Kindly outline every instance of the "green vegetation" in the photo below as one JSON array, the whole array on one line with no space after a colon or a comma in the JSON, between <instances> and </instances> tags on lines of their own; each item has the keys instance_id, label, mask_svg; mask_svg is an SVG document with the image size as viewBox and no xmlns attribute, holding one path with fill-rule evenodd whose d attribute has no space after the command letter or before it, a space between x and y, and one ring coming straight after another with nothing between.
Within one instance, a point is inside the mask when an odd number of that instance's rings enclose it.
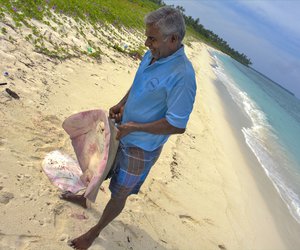
<instances>
[{"instance_id":1,"label":"green vegetation","mask_svg":"<svg viewBox=\"0 0 300 250\"><path fill-rule=\"evenodd\" d=\"M98 61L101 62L101 56L103 53L100 49L96 51L91 53L90 56L94 58Z\"/></svg>"},{"instance_id":2,"label":"green vegetation","mask_svg":"<svg viewBox=\"0 0 300 250\"><path fill-rule=\"evenodd\" d=\"M0 21L5 19L5 13L11 16L15 23L14 29L22 26L26 26L32 30L32 34L26 35L24 38L34 46L36 51L61 60L75 56L86 55L91 57L97 60L101 59L102 52L92 40L88 40L86 24L94 27L93 35L100 41L120 52L138 58L142 56L146 48L142 44L136 43L134 48L123 48L123 46L112 41L108 42L103 39L104 35L99 27L106 28L110 24L119 30L122 28L129 30L138 30L143 32L144 28L143 19L146 13L156 9L165 3L160 0L0 0ZM231 48L226 42L211 31L206 29L199 23L199 19L194 19L184 14L184 10L181 6L176 7L183 13L187 26L187 37L185 41L188 46L190 38L200 39L218 49L229 55L238 61L248 66L251 62L246 55L240 53ZM32 24L32 20L37 20L51 28L51 30L59 33L61 38L68 37L68 33L62 30L66 23L77 31L76 38L85 42L88 46L93 47L93 52L89 53L77 46L71 46L61 43L58 45L53 42L51 38L46 36L41 30ZM118 36L113 29L107 29L110 35L112 40ZM67 17L71 17L78 23L74 25ZM1 30L2 34L6 34L7 30L3 27ZM48 43L54 47L52 48L47 47Z\"/></svg>"},{"instance_id":3,"label":"green vegetation","mask_svg":"<svg viewBox=\"0 0 300 250\"><path fill-rule=\"evenodd\" d=\"M134 58L137 59L142 59L144 52L146 49L147 48L143 45L140 45L137 49L131 50L128 51L129 55Z\"/></svg>"},{"instance_id":4,"label":"green vegetation","mask_svg":"<svg viewBox=\"0 0 300 250\"><path fill-rule=\"evenodd\" d=\"M230 47L227 43L227 42L211 31L207 29L205 29L203 25L199 23L199 18L195 19L194 20L191 16L187 16L183 14L185 19L185 20L187 26L192 28L194 35L196 32L196 37L198 37L205 42L227 54L236 60L245 65L248 66L252 64L250 60L246 55L242 54ZM181 7L176 7L181 10L183 13L184 9Z\"/></svg>"},{"instance_id":5,"label":"green vegetation","mask_svg":"<svg viewBox=\"0 0 300 250\"><path fill-rule=\"evenodd\" d=\"M51 16L50 10L52 10L59 14L63 14L72 17L76 20L81 20L88 21L93 24L100 22L101 23L105 21L116 26L121 26L137 28L143 28L143 18L145 14L152 10L156 9L157 5L156 4L146 0L13 0L1 0L0 5L1 9L0 13L7 12L13 17L16 23L21 23L28 19L34 19L42 21L44 17Z\"/></svg>"},{"instance_id":6,"label":"green vegetation","mask_svg":"<svg viewBox=\"0 0 300 250\"><path fill-rule=\"evenodd\" d=\"M126 51L124 49L119 46L119 45L116 44L112 47L119 52L123 53Z\"/></svg>"},{"instance_id":7,"label":"green vegetation","mask_svg":"<svg viewBox=\"0 0 300 250\"><path fill-rule=\"evenodd\" d=\"M1 31L4 35L5 33L6 35L7 31L5 27L2 27Z\"/></svg>"},{"instance_id":8,"label":"green vegetation","mask_svg":"<svg viewBox=\"0 0 300 250\"><path fill-rule=\"evenodd\" d=\"M145 14L157 8L156 4L147 0L48 0L0 0L0 19L8 26L16 31L20 27L24 26L31 29L31 33L24 34L24 39L33 45L35 50L52 58L63 59L85 55L100 61L103 52L95 42L95 40L102 42L102 44L113 48L122 53L132 56L133 49L139 58L144 54L144 49L142 50L138 42L132 43L137 45L137 49L132 48L126 49L121 45L114 42L115 40L122 41L122 35L117 33L112 27L119 31L125 28L128 32L135 31L141 31L144 27L143 19ZM57 45L53 40L52 31L58 33L61 40L68 37L68 33L64 28L67 23L75 32L75 36L79 41L79 45L72 45L62 42ZM5 13L9 15L14 21L13 25L5 21ZM40 25L34 25L35 20L49 27L50 33ZM93 50L88 54L81 44L85 44ZM3 27L1 30L2 34L6 34L7 30ZM94 41L90 41L91 34L88 36L89 32L93 34Z\"/></svg>"}]
</instances>

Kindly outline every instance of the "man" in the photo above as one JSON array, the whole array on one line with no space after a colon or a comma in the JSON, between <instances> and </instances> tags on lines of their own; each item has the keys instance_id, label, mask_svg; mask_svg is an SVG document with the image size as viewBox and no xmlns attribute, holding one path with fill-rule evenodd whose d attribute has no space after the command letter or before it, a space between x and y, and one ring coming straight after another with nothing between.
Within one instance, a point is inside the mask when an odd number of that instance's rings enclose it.
<instances>
[{"instance_id":1,"label":"man","mask_svg":"<svg viewBox=\"0 0 300 250\"><path fill-rule=\"evenodd\" d=\"M120 140L120 144L115 162L116 166L115 172L110 182L111 198L105 208L99 222L86 233L70 242L73 249L87 249L110 222L120 214L125 205L127 197L131 194L137 194L151 168L158 158L163 145L171 134L179 134L184 133L189 116L192 110L196 91L196 86L194 70L184 52L184 47L181 42L185 34L185 26L183 17L179 11L170 7L163 7L145 16L146 32L146 39L145 44L149 49L144 56L137 72L133 83L130 89L120 102L109 110L110 117L121 123L118 127L119 131L116 138ZM85 201L83 196L72 196L62 198L85 206Z\"/></svg>"}]
</instances>

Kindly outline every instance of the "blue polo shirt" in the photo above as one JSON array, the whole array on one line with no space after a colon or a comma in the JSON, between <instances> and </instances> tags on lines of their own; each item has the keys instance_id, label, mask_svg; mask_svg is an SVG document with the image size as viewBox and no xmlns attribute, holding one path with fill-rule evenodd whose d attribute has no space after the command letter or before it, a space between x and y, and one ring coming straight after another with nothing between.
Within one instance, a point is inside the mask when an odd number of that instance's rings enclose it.
<instances>
[{"instance_id":1,"label":"blue polo shirt","mask_svg":"<svg viewBox=\"0 0 300 250\"><path fill-rule=\"evenodd\" d=\"M192 110L196 92L196 88L195 73L191 63L186 56L184 50L184 45L181 48L171 55L165 58L162 58L150 65L152 58L151 51L147 51L144 56L136 73L128 98L126 102L122 120L122 124L130 121L140 123L147 123L159 120L165 118L172 125L179 128L185 128ZM159 135L143 132L132 132L120 140L126 146L136 146L148 151L152 151L163 145L167 140L170 135Z\"/></svg>"}]
</instances>

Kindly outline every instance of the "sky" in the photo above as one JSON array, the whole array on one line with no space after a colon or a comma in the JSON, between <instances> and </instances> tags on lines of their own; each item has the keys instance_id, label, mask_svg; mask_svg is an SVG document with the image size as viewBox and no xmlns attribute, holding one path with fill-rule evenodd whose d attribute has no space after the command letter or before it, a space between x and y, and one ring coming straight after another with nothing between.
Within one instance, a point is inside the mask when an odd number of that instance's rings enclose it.
<instances>
[{"instance_id":1,"label":"sky","mask_svg":"<svg viewBox=\"0 0 300 250\"><path fill-rule=\"evenodd\" d=\"M164 0L165 4L185 7L185 15L194 17L194 19L199 18L199 22L207 29L212 31L227 42L231 47L250 58L252 62L251 66L271 79L292 92L300 99L300 0Z\"/></svg>"}]
</instances>

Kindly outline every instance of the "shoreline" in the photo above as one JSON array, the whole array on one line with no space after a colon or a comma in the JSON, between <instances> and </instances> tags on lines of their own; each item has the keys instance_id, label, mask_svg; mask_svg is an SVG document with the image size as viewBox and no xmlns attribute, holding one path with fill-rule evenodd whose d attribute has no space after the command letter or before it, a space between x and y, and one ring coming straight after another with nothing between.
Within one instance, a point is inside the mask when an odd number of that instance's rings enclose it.
<instances>
[{"instance_id":1,"label":"shoreline","mask_svg":"<svg viewBox=\"0 0 300 250\"><path fill-rule=\"evenodd\" d=\"M252 126L250 119L239 109L237 105L232 99L225 86L217 78L214 82L215 89L221 101L224 105L222 105L226 119L230 124L230 128L245 159L247 169L240 171L238 166L235 171L240 174L239 175L241 179L247 176L249 177L248 173L253 177L253 181L264 201L269 212L273 219L282 241L287 248L285 249L295 249L297 245L300 246L300 241L297 237L300 233L300 225L291 214L286 204L265 172L265 171L252 151L247 144L242 132L242 128ZM251 210L257 209L256 208L255 204ZM253 202L249 202L249 204L253 204ZM247 173L245 176L245 170Z\"/></svg>"}]
</instances>

